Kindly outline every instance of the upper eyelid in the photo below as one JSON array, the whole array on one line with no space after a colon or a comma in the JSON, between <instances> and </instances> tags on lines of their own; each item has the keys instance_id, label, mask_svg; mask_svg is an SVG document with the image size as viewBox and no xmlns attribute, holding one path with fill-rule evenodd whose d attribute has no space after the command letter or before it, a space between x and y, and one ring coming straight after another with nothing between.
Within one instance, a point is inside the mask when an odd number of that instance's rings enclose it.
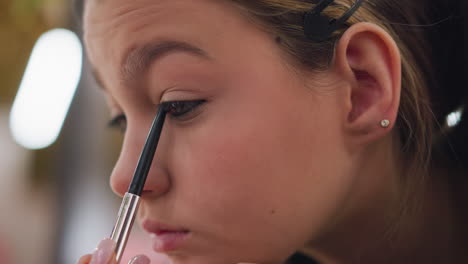
<instances>
[{"instance_id":1,"label":"upper eyelid","mask_svg":"<svg viewBox=\"0 0 468 264\"><path fill-rule=\"evenodd\" d=\"M109 92L105 92L105 98L107 106L109 112L111 117L115 117L123 113L124 112L122 108L115 98Z\"/></svg>"},{"instance_id":2,"label":"upper eyelid","mask_svg":"<svg viewBox=\"0 0 468 264\"><path fill-rule=\"evenodd\" d=\"M158 108L162 107L166 107L167 108L172 103L185 102L202 101L199 99L197 100L172 100L164 101L158 104ZM123 111L115 111L118 113L112 115L111 118L108 123L110 125L115 124L115 122L122 118L126 120L126 116L124 112L123 114Z\"/></svg>"},{"instance_id":3,"label":"upper eyelid","mask_svg":"<svg viewBox=\"0 0 468 264\"><path fill-rule=\"evenodd\" d=\"M197 115L198 111L203 107L203 105L208 101L204 99L199 99L195 100L189 100L171 101L165 102L170 104L170 103L177 102L191 102L196 104L192 106L187 110L189 111L182 111L182 113L178 113L177 111L173 113L170 113L170 110L165 111L170 115L170 118L173 118L180 121L184 121L191 119L190 116Z\"/></svg>"},{"instance_id":4,"label":"upper eyelid","mask_svg":"<svg viewBox=\"0 0 468 264\"><path fill-rule=\"evenodd\" d=\"M118 114L113 117L108 121L108 125L109 127L113 127L117 125L120 120L124 120L126 121L127 119L124 113L119 113L121 114Z\"/></svg>"},{"instance_id":5,"label":"upper eyelid","mask_svg":"<svg viewBox=\"0 0 468 264\"><path fill-rule=\"evenodd\" d=\"M204 86L206 85L196 85L194 86L190 84L178 83L179 84L174 84L163 90L161 92L157 98L159 102L182 101L191 101L203 98L209 101L214 95L208 92L208 90Z\"/></svg>"},{"instance_id":6,"label":"upper eyelid","mask_svg":"<svg viewBox=\"0 0 468 264\"><path fill-rule=\"evenodd\" d=\"M172 103L177 103L184 102L188 103L189 102L206 101L207 100L197 99L184 99L180 100L172 100L162 101L159 105L159 107L167 107Z\"/></svg>"},{"instance_id":7,"label":"upper eyelid","mask_svg":"<svg viewBox=\"0 0 468 264\"><path fill-rule=\"evenodd\" d=\"M191 112L195 109L200 107L202 105L208 101L205 99L195 99L193 100L177 100L165 101L158 104L158 108L161 107L169 108L171 103L187 102L185 103L194 102L200 102L194 106L192 110L191 108L187 113ZM108 122L108 127L114 128L119 126L121 121L123 121L127 122L127 118L125 114L126 113L120 112L117 114L113 115L109 121ZM170 111L168 110L170 109L165 109L166 112ZM185 114L186 113L182 114L185 115ZM126 122L125 125L126 127Z\"/></svg>"}]
</instances>

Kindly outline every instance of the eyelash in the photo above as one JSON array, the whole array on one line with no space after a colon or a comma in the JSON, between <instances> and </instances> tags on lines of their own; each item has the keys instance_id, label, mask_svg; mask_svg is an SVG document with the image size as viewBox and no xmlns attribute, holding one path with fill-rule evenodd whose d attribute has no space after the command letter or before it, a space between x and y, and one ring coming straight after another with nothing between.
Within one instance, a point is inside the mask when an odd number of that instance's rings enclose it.
<instances>
[{"instance_id":1,"label":"eyelash","mask_svg":"<svg viewBox=\"0 0 468 264\"><path fill-rule=\"evenodd\" d=\"M182 121L190 119L191 118L186 116L207 101L205 100L193 100L189 101L170 101L161 103L159 107L163 107L167 113L174 119ZM126 116L124 114L120 114L110 120L108 124L109 127L119 129L120 131L125 132L127 124Z\"/></svg>"},{"instance_id":2,"label":"eyelash","mask_svg":"<svg viewBox=\"0 0 468 264\"><path fill-rule=\"evenodd\" d=\"M126 117L124 114L120 114L108 121L108 126L111 128L116 129L123 133L126 131L126 127L127 123Z\"/></svg>"},{"instance_id":3,"label":"eyelash","mask_svg":"<svg viewBox=\"0 0 468 264\"><path fill-rule=\"evenodd\" d=\"M190 113L194 110L199 106L206 102L205 100L193 100L189 101L173 101L165 102L161 103L160 107L163 107L166 112L173 118L179 119L183 119L186 115Z\"/></svg>"}]
</instances>

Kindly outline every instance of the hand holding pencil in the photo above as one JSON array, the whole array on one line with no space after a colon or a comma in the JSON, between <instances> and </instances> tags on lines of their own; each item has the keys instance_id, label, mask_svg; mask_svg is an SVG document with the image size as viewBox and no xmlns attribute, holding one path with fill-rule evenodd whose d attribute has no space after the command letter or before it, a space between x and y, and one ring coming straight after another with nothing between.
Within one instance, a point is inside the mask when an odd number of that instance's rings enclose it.
<instances>
[{"instance_id":1,"label":"hand holding pencil","mask_svg":"<svg viewBox=\"0 0 468 264\"><path fill-rule=\"evenodd\" d=\"M78 262L78 264L117 264L116 259L116 255L115 253L116 243L112 240L108 238L101 241L93 254L83 255ZM128 264L149 264L150 260L147 256L143 255L138 255L131 259ZM158 264L157 262L153 264Z\"/></svg>"},{"instance_id":2,"label":"hand holding pencil","mask_svg":"<svg viewBox=\"0 0 468 264\"><path fill-rule=\"evenodd\" d=\"M139 203L139 199L144 187L145 182L158 144L162 128L164 123L167 110L163 103L159 108L150 130L145 144L136 167L134 175L129 187L128 191L124 196L117 218L116 223L112 231L111 237L101 241L93 254L86 255L80 258L78 264L119 264L134 222ZM129 263L132 264L150 264L149 258L143 255L140 255L133 258Z\"/></svg>"}]
</instances>

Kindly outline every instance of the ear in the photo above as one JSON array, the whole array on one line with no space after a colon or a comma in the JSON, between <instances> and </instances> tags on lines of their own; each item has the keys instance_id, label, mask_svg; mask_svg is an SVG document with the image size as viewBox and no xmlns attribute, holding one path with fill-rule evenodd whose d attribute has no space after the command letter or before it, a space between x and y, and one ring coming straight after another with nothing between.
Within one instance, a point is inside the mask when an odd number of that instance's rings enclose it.
<instances>
[{"instance_id":1,"label":"ear","mask_svg":"<svg viewBox=\"0 0 468 264\"><path fill-rule=\"evenodd\" d=\"M385 31L377 25L363 22L351 26L343 35L336 46L334 67L345 80L347 89L344 100L345 107L343 116L345 133L353 138L353 142L368 143L384 136L394 127L399 107L401 84L401 63L399 50L393 38ZM385 128L381 124L381 120L388 120L391 124Z\"/></svg>"}]
</instances>

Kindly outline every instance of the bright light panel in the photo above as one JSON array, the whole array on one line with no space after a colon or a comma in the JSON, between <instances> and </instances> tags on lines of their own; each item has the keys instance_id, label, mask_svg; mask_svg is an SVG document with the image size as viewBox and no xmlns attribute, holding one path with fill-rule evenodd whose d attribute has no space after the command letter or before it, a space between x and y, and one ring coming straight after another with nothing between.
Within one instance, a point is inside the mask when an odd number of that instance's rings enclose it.
<instances>
[{"instance_id":1,"label":"bright light panel","mask_svg":"<svg viewBox=\"0 0 468 264\"><path fill-rule=\"evenodd\" d=\"M21 145L29 149L40 149L51 145L58 137L81 76L83 52L81 42L74 32L63 29L54 29L43 34L37 41L33 49L11 111L10 118L10 126L14 139Z\"/></svg>"}]
</instances>

